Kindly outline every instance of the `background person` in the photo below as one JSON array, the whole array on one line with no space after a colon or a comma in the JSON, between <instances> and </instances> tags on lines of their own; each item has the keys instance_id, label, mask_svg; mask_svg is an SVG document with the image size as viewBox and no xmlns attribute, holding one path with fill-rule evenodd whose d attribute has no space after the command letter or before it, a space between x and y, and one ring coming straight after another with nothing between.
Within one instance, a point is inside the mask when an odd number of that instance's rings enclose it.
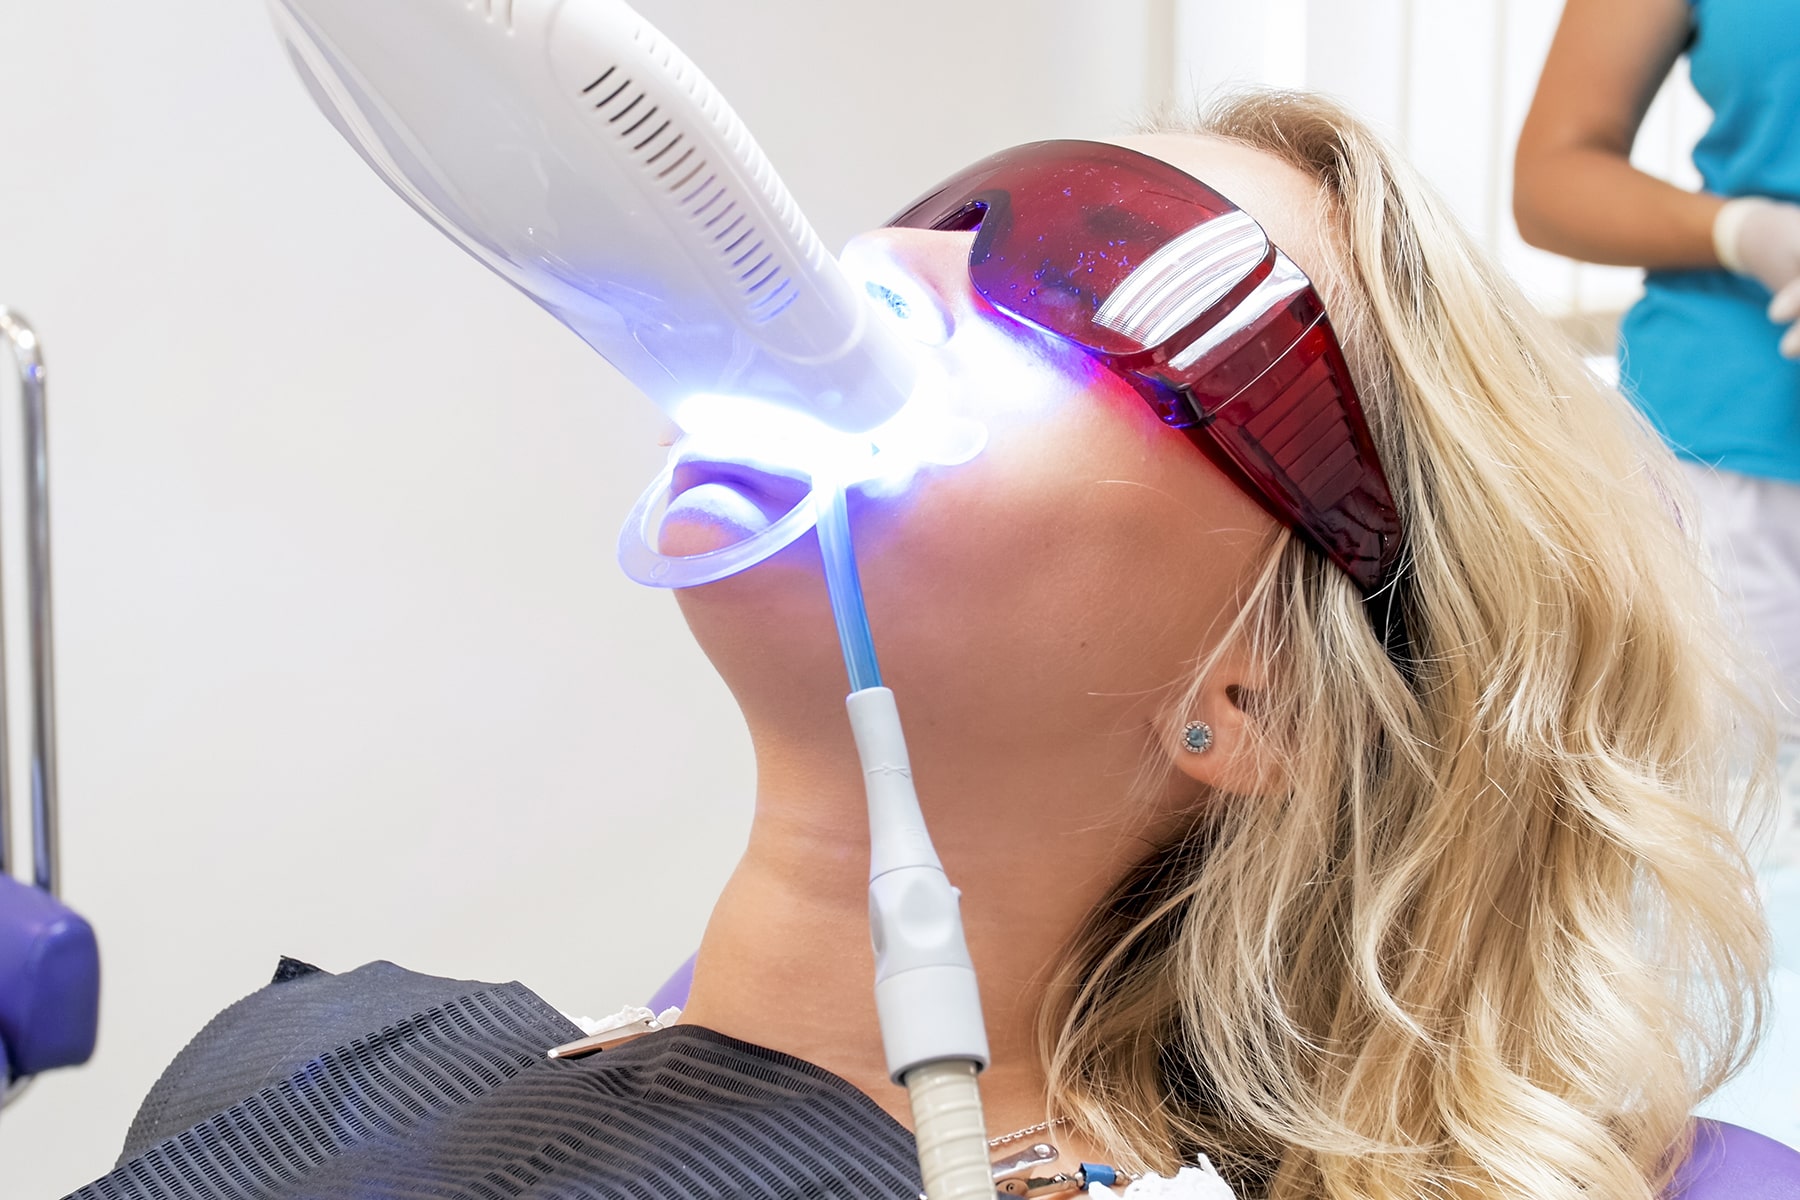
<instances>
[{"instance_id":1,"label":"background person","mask_svg":"<svg viewBox=\"0 0 1800 1200\"><path fill-rule=\"evenodd\" d=\"M1581 260L1649 268L1644 296L1625 317L1620 336L1620 379L1686 463L1700 500L1700 523L1729 591L1740 600L1751 635L1776 669L1783 687L1782 729L1788 742L1800 737L1800 719L1792 705L1800 679L1800 85L1800 0L1568 0L1517 150L1514 207L1521 234L1532 244ZM1629 162L1632 144L1652 97L1683 53L1694 84L1715 117L1693 153L1705 190L1693 193L1640 172Z\"/></svg>"},{"instance_id":2,"label":"background person","mask_svg":"<svg viewBox=\"0 0 1800 1200\"><path fill-rule=\"evenodd\" d=\"M1625 315L1619 338L1620 380L1680 456L1698 504L1698 525L1744 634L1775 671L1781 750L1781 797L1772 826L1757 851L1776 947L1778 1018L1765 1052L1726 1101L1734 1117L1800 1145L1800 878L1800 478L1800 122L1800 0L1568 0L1517 148L1514 210L1526 241L1581 260L1648 268L1644 297ZM1633 168L1631 147L1652 98L1675 63L1685 53L1694 87L1713 109L1713 121L1693 151L1704 189L1691 193Z\"/></svg>"}]
</instances>

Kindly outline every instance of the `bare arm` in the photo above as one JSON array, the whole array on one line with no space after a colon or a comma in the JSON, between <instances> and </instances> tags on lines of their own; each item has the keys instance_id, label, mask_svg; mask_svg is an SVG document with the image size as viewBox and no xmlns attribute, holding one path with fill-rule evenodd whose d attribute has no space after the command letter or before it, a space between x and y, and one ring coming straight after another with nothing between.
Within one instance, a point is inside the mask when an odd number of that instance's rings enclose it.
<instances>
[{"instance_id":1,"label":"bare arm","mask_svg":"<svg viewBox=\"0 0 1800 1200\"><path fill-rule=\"evenodd\" d=\"M1585 261L1656 268L1717 266L1711 227L1723 200L1707 194L1689 192L1641 172L1630 164L1630 149L1649 104L1686 43L1691 23L1688 0L1568 0L1520 138L1515 161L1514 213L1523 238L1533 245Z\"/></svg>"}]
</instances>

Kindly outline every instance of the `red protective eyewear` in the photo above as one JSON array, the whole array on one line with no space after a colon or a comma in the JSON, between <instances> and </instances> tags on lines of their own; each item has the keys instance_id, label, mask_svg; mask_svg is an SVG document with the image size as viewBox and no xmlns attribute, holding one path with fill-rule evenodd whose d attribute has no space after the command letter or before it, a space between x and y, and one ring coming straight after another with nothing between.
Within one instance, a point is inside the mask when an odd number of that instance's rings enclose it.
<instances>
[{"instance_id":1,"label":"red protective eyewear","mask_svg":"<svg viewBox=\"0 0 1800 1200\"><path fill-rule=\"evenodd\" d=\"M1047 140L1000 151L952 177L889 221L890 226L977 231L969 261L973 286L989 303L1011 316L1082 347L1133 383L1166 424L1182 430L1246 491L1348 573L1366 594L1386 583L1402 543L1398 515L1338 341L1313 285L1252 218L1211 188L1163 161L1112 144Z\"/></svg>"}]
</instances>

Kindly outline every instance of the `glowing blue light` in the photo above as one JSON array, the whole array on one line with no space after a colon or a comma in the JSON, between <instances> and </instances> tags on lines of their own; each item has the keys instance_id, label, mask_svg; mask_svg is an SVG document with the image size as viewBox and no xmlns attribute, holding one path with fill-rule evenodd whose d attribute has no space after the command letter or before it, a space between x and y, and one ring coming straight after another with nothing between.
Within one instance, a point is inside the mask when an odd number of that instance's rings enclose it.
<instances>
[{"instance_id":1,"label":"glowing blue light","mask_svg":"<svg viewBox=\"0 0 1800 1200\"><path fill-rule=\"evenodd\" d=\"M619 559L627 575L638 582L658 587L688 587L720 580L767 559L814 528L820 501L851 487L867 495L887 497L903 492L924 465L956 466L975 458L985 446L988 434L983 424L949 412L945 390L934 380L919 387L897 416L867 433L849 434L832 428L808 414L772 402L739 396L693 394L674 406L671 414L684 433L672 448L667 465L638 502L620 535ZM738 464L756 470L807 479L812 492L798 506L761 531L725 548L689 556L668 556L657 550L657 524L672 495L678 462L695 460Z\"/></svg>"},{"instance_id":2,"label":"glowing blue light","mask_svg":"<svg viewBox=\"0 0 1800 1200\"><path fill-rule=\"evenodd\" d=\"M956 466L975 458L986 445L986 429L978 422L948 413L943 389L933 380L922 385L897 415L872 431L856 434L836 430L808 414L769 401L739 396L695 394L674 405L672 417L685 434L672 450L672 457L703 457L803 476L879 495L892 495L905 488L923 465Z\"/></svg>"}]
</instances>

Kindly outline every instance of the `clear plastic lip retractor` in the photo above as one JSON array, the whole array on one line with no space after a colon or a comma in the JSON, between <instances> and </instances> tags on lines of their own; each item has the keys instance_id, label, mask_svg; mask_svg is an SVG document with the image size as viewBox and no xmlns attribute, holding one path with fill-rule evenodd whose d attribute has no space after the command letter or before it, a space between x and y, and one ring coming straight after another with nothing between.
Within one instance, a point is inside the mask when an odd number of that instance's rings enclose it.
<instances>
[{"instance_id":1,"label":"clear plastic lip retractor","mask_svg":"<svg viewBox=\"0 0 1800 1200\"><path fill-rule=\"evenodd\" d=\"M945 412L933 371L921 368L919 393L896 417L866 435L833 431L805 415L731 397L694 397L680 409L684 423L700 432L685 437L673 447L663 470L640 497L621 529L617 556L626 575L643 585L671 588L691 587L725 578L780 551L814 529L821 506L839 489L855 488L888 495L906 486L923 466L957 466L977 456L986 445L986 428L977 421ZM806 476L812 489L794 507L753 536L711 552L682 556L666 555L658 549L658 526L673 492L679 463L697 457L755 467L760 463Z\"/></svg>"},{"instance_id":2,"label":"clear plastic lip retractor","mask_svg":"<svg viewBox=\"0 0 1800 1200\"><path fill-rule=\"evenodd\" d=\"M697 586L729 577L764 560L797 541L817 525L816 489L766 528L748 538L713 551L689 555L667 555L658 550L656 530L671 492L678 461L674 456L637 501L621 529L617 557L625 574L638 583L653 587L678 588Z\"/></svg>"}]
</instances>

